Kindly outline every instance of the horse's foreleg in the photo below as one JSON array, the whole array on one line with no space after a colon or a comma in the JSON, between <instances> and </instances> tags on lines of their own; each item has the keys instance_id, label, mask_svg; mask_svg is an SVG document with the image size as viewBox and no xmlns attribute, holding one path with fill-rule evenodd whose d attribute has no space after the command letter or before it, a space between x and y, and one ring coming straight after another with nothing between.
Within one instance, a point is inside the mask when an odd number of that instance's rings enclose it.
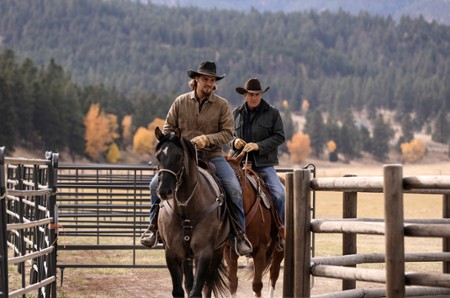
<instances>
[{"instance_id":1,"label":"horse's foreleg","mask_svg":"<svg viewBox=\"0 0 450 298\"><path fill-rule=\"evenodd\" d=\"M226 246L224 251L225 255L225 259L227 264L227 268L229 287L232 297L235 297L236 295L238 284L237 270L238 266L238 255L228 246Z\"/></svg>"},{"instance_id":2,"label":"horse's foreleg","mask_svg":"<svg viewBox=\"0 0 450 298\"><path fill-rule=\"evenodd\" d=\"M203 255L196 260L196 270L194 280L193 287L189 295L189 297L202 297L202 290L206 280L210 265L211 260L211 256L209 255L207 256Z\"/></svg>"},{"instance_id":3,"label":"horse's foreleg","mask_svg":"<svg viewBox=\"0 0 450 298\"><path fill-rule=\"evenodd\" d=\"M274 293L277 280L278 280L281 266L281 263L284 257L284 251L278 252L280 251L274 251L272 260L270 268L270 280L271 290L269 294L269 297L274 297Z\"/></svg>"},{"instance_id":4,"label":"horse's foreleg","mask_svg":"<svg viewBox=\"0 0 450 298\"><path fill-rule=\"evenodd\" d=\"M263 284L262 279L264 271L265 270L267 261L266 260L266 249L264 249L260 246L257 250L253 257L254 265L254 275L252 283L252 289L256 297L261 297L262 287L263 289Z\"/></svg>"},{"instance_id":5,"label":"horse's foreleg","mask_svg":"<svg viewBox=\"0 0 450 298\"><path fill-rule=\"evenodd\" d=\"M170 257L166 251L166 263L168 267L172 280L172 296L175 297L184 297L184 291L182 285L183 274L181 261L174 257Z\"/></svg>"},{"instance_id":6,"label":"horse's foreleg","mask_svg":"<svg viewBox=\"0 0 450 298\"><path fill-rule=\"evenodd\" d=\"M193 263L192 259L188 259L190 260L184 260L183 263L184 283L184 287L186 292L188 293L192 290L194 277L193 276Z\"/></svg>"}]
</instances>

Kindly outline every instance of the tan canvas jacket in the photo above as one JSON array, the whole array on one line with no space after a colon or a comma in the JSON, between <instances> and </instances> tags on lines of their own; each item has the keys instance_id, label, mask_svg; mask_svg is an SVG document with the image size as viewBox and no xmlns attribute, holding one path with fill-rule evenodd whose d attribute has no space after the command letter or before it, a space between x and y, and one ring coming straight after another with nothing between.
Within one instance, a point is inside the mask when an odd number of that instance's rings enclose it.
<instances>
[{"instance_id":1,"label":"tan canvas jacket","mask_svg":"<svg viewBox=\"0 0 450 298\"><path fill-rule=\"evenodd\" d=\"M195 90L187 93L183 94L176 98L169 111L166 118L163 130L164 133L172 132L179 128L182 136L189 140L195 137L203 134L207 136L211 145L207 150L207 158L210 158L223 155L222 146L230 142L233 137L234 122L230 105L226 99L212 93L203 106L201 111L199 111L199 103L195 97Z\"/></svg>"}]
</instances>

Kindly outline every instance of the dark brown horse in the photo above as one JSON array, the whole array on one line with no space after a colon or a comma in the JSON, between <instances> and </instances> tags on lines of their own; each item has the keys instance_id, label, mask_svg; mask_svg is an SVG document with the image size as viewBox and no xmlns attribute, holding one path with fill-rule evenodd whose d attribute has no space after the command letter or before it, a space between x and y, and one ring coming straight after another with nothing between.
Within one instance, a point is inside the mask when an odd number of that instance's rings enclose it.
<instances>
[{"instance_id":1,"label":"dark brown horse","mask_svg":"<svg viewBox=\"0 0 450 298\"><path fill-rule=\"evenodd\" d=\"M270 284L269 297L273 297L276 283L284 255L284 251L277 250L278 243L276 219L275 208L269 193L259 176L251 170L243 170L241 163L245 153L241 153L236 157L227 157L228 161L237 175L243 191L243 205L246 218L246 233L253 247L253 251L251 255L253 262L253 275L252 288L255 296L260 298L263 286L262 279L265 273L270 269ZM239 257L235 252L227 246L225 250L225 257L228 267L228 275L230 290L233 297L236 295L238 284L237 272L238 266L237 262ZM249 180L254 178L257 183L260 191L259 193ZM263 201L263 195L268 199L269 209Z\"/></svg>"},{"instance_id":2,"label":"dark brown horse","mask_svg":"<svg viewBox=\"0 0 450 298\"><path fill-rule=\"evenodd\" d=\"M158 226L165 250L166 262L171 275L173 288L172 293L173 297L185 297L185 292L191 297L211 297L212 292L217 297L228 294L228 288L226 282L226 269L223 260L223 248L229 233L229 223L224 215L223 204L224 198L219 189L213 185L214 181L209 178L207 174L197 167L195 149L189 141L180 137L180 133L163 134L160 129L156 127L155 134L159 142L156 149L156 157L159 163L158 168L159 181L157 190L161 200L158 222ZM184 291L182 285L184 279Z\"/></svg>"}]
</instances>

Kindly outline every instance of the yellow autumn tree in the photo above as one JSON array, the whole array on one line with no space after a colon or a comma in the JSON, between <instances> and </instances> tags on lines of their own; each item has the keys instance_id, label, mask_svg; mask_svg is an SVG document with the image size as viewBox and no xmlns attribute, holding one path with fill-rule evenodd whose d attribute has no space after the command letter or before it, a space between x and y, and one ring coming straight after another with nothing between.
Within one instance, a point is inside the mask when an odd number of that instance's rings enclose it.
<instances>
[{"instance_id":1,"label":"yellow autumn tree","mask_svg":"<svg viewBox=\"0 0 450 298\"><path fill-rule=\"evenodd\" d=\"M334 162L338 161L338 157L337 150L336 152L337 147L336 143L332 140L329 140L327 143L327 145L329 153L329 161Z\"/></svg>"},{"instance_id":2,"label":"yellow autumn tree","mask_svg":"<svg viewBox=\"0 0 450 298\"><path fill-rule=\"evenodd\" d=\"M96 103L91 105L84 119L84 124L86 129L85 133L86 147L85 151L89 157L98 161L106 152L115 139L119 138L118 129L117 116L110 114L106 114L101 111L100 104Z\"/></svg>"},{"instance_id":3,"label":"yellow autumn tree","mask_svg":"<svg viewBox=\"0 0 450 298\"><path fill-rule=\"evenodd\" d=\"M137 153L142 154L146 154L150 155L154 154L155 144L156 141L154 131L158 125L162 130L164 124L164 120L160 118L156 118L148 124L147 128L143 127L139 127L135 134L133 138L133 150Z\"/></svg>"},{"instance_id":4,"label":"yellow autumn tree","mask_svg":"<svg viewBox=\"0 0 450 298\"><path fill-rule=\"evenodd\" d=\"M132 131L132 116L130 115L126 115L122 120L122 137L123 147L126 148L129 146L127 145L131 145Z\"/></svg>"},{"instance_id":5,"label":"yellow autumn tree","mask_svg":"<svg viewBox=\"0 0 450 298\"><path fill-rule=\"evenodd\" d=\"M327 145L329 153L330 152L331 153L335 152L336 148L337 148L336 144L333 140L329 140L331 141L328 141Z\"/></svg>"},{"instance_id":6,"label":"yellow autumn tree","mask_svg":"<svg viewBox=\"0 0 450 298\"><path fill-rule=\"evenodd\" d=\"M120 151L118 145L114 142L109 146L106 158L109 163L117 163L118 160L120 156Z\"/></svg>"},{"instance_id":7,"label":"yellow autumn tree","mask_svg":"<svg viewBox=\"0 0 450 298\"><path fill-rule=\"evenodd\" d=\"M164 120L160 118L155 118L153 121L148 124L147 128L154 134L154 131L156 127L160 127L162 131L164 123Z\"/></svg>"},{"instance_id":8,"label":"yellow autumn tree","mask_svg":"<svg viewBox=\"0 0 450 298\"><path fill-rule=\"evenodd\" d=\"M309 135L303 134L304 133L293 134L292 140L288 141L287 143L287 147L290 154L290 157L291 161L300 163L306 161L307 158L312 151L310 138Z\"/></svg>"},{"instance_id":9,"label":"yellow autumn tree","mask_svg":"<svg viewBox=\"0 0 450 298\"><path fill-rule=\"evenodd\" d=\"M149 155L153 153L153 142L154 134L151 133L151 131L144 127L139 127L134 135L133 140L133 149L136 153L143 154L149 154Z\"/></svg>"},{"instance_id":10,"label":"yellow autumn tree","mask_svg":"<svg viewBox=\"0 0 450 298\"><path fill-rule=\"evenodd\" d=\"M416 162L422 160L425 155L426 151L426 148L424 143L420 140L415 139L410 142L402 143L401 146L402 157L403 161L408 162Z\"/></svg>"}]
</instances>

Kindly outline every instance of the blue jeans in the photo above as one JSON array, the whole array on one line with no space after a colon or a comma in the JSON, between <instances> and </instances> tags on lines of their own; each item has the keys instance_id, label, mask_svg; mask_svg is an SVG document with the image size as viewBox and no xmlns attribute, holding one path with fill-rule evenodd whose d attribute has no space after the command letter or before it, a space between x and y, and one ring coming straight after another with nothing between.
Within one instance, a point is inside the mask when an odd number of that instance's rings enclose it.
<instances>
[{"instance_id":1,"label":"blue jeans","mask_svg":"<svg viewBox=\"0 0 450 298\"><path fill-rule=\"evenodd\" d=\"M284 225L285 222L285 187L281 182L278 176L274 167L273 166L261 167L255 167L254 165L253 169L261 175L265 182L272 196L275 205L278 211L281 220Z\"/></svg>"},{"instance_id":2,"label":"blue jeans","mask_svg":"<svg viewBox=\"0 0 450 298\"><path fill-rule=\"evenodd\" d=\"M159 209L159 206L160 200L157 194L157 190L159 178L158 174L156 174L152 179L149 186L150 190L150 199L151 203L150 216L150 223L152 222L157 213Z\"/></svg>"},{"instance_id":3,"label":"blue jeans","mask_svg":"<svg viewBox=\"0 0 450 298\"><path fill-rule=\"evenodd\" d=\"M229 164L224 157L221 156L210 159L209 161L213 163L216 169L216 174L220 181L227 195L229 201L234 205L238 220L243 232L245 233L245 216L243 207L242 196L242 191L238 180L233 170ZM152 179L150 183L151 200L150 223L158 211L160 199L157 195L158 179L158 175L155 175Z\"/></svg>"}]
</instances>

